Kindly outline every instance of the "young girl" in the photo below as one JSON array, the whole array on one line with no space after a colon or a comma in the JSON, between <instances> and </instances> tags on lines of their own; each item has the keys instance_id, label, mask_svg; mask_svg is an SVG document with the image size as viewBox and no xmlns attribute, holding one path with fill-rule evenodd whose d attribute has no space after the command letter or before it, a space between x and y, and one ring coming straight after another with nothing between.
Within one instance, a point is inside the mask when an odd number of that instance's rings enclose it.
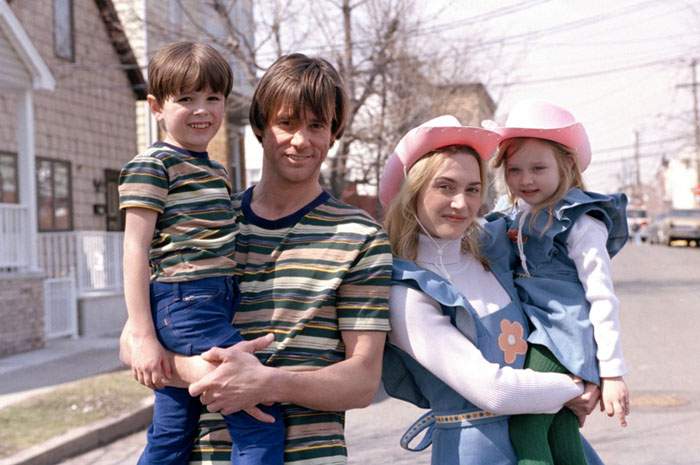
<instances>
[{"instance_id":1,"label":"young girl","mask_svg":"<svg viewBox=\"0 0 700 465\"><path fill-rule=\"evenodd\" d=\"M513 108L504 127L495 129L502 137L494 166L503 168L505 180L514 209L513 224L508 233L514 243L516 254L516 285L532 328L526 366L538 371L569 372L589 383L599 384L601 388L601 408L610 416L617 415L622 426L626 426L626 416L629 412L628 389L622 377L626 371L620 343L619 304L614 293L609 259L622 248L628 237L625 215L626 197L622 194L609 196L583 191L582 174L591 160L591 150L585 130L567 110L547 102L523 101ZM576 416L566 408L553 415L522 415L511 418L510 431L519 465L548 464L585 464Z\"/></svg>"}]
</instances>

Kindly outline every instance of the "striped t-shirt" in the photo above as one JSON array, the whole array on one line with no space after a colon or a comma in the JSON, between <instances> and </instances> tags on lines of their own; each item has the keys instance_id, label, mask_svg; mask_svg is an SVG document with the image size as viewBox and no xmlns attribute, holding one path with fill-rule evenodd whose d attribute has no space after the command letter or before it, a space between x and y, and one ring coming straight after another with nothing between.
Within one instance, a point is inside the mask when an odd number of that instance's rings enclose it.
<instances>
[{"instance_id":1,"label":"striped t-shirt","mask_svg":"<svg viewBox=\"0 0 700 465\"><path fill-rule=\"evenodd\" d=\"M145 208L157 212L158 216L149 256L152 280L167 282L186 281L208 277L231 275L235 267L233 256L237 228L230 199L232 188L225 168L209 158L206 152L194 152L158 142L126 164L122 170L119 179L120 209L131 208Z\"/></svg>"},{"instance_id":2,"label":"striped t-shirt","mask_svg":"<svg viewBox=\"0 0 700 465\"><path fill-rule=\"evenodd\" d=\"M256 216L250 208L252 188L233 198L239 227L236 250L237 272L242 298L233 322L247 340L273 332L277 339L264 353L257 354L269 365L290 370L308 371L321 368L346 359L340 331L389 331L388 299L392 261L388 240L381 228L364 212L341 202L324 193L298 212L274 222ZM344 412L322 412L286 403L283 407L286 431L285 465L346 464L346 449L344 439ZM191 464L228 464L230 440L221 416L207 413L201 419L199 440L195 445Z\"/></svg>"}]
</instances>

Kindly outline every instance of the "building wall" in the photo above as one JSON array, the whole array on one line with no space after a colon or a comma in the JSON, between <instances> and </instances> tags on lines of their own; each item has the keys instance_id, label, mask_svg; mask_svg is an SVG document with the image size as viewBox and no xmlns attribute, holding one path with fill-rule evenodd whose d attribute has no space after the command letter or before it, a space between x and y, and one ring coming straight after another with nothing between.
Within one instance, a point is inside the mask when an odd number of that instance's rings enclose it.
<instances>
[{"instance_id":1,"label":"building wall","mask_svg":"<svg viewBox=\"0 0 700 465\"><path fill-rule=\"evenodd\" d=\"M0 298L2 302L0 310L0 356L36 349L44 346L43 289L43 276L37 275L22 275L6 276L0 275Z\"/></svg>"},{"instance_id":2,"label":"building wall","mask_svg":"<svg viewBox=\"0 0 700 465\"><path fill-rule=\"evenodd\" d=\"M105 193L96 189L92 181L104 181L104 169L118 169L136 153L136 123L134 115L135 98L110 41L94 0L74 0L74 33L75 63L55 57L53 45L53 8L37 8L34 1L11 2L10 6L56 79L56 88L54 92L41 91L35 93L34 106L36 125L36 156L71 162L73 209L73 225L75 230L105 230L106 216L93 213L93 204L105 204ZM14 151L14 107L11 97L2 97L0 101L1 149Z\"/></svg>"}]
</instances>

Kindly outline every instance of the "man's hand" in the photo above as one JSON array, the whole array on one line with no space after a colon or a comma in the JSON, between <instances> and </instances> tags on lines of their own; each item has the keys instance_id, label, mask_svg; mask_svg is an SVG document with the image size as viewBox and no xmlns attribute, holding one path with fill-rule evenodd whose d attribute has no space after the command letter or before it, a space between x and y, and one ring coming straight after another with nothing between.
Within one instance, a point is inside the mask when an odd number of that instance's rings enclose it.
<instances>
[{"instance_id":1,"label":"man's hand","mask_svg":"<svg viewBox=\"0 0 700 465\"><path fill-rule=\"evenodd\" d=\"M564 406L568 408L577 416L580 428L584 426L586 418L594 409L600 397L600 391L596 384L589 383L585 383L583 394L567 402Z\"/></svg>"},{"instance_id":2,"label":"man's hand","mask_svg":"<svg viewBox=\"0 0 700 465\"><path fill-rule=\"evenodd\" d=\"M131 355L132 363L132 373L135 379L140 383L152 389L159 389L165 386L169 381L172 376L172 360L167 352L162 346L154 335L146 335L144 336L132 334L132 339L131 343L132 351Z\"/></svg>"},{"instance_id":3,"label":"man's hand","mask_svg":"<svg viewBox=\"0 0 700 465\"><path fill-rule=\"evenodd\" d=\"M600 400L600 410L605 412L610 417L617 416L622 427L627 427L626 416L630 414L629 401L629 392L624 380L621 376L617 377L601 378L601 384L602 396Z\"/></svg>"},{"instance_id":4,"label":"man's hand","mask_svg":"<svg viewBox=\"0 0 700 465\"><path fill-rule=\"evenodd\" d=\"M218 367L198 381L190 385L189 390L191 396L200 396L200 400L210 412L221 412L224 416L244 409L260 420L259 415L253 413L248 409L253 409L257 404L274 402L269 393L270 381L274 374L275 369L262 365L252 353L269 345L275 339L271 334L252 341L244 341L226 349L214 348L202 354L202 358L211 363L219 363Z\"/></svg>"}]
</instances>

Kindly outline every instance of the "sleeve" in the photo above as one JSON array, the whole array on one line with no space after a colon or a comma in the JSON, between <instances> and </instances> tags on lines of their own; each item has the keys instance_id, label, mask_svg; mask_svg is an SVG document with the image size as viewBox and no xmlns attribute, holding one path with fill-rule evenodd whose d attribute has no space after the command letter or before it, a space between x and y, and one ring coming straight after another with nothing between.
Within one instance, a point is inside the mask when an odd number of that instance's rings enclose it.
<instances>
[{"instance_id":1,"label":"sleeve","mask_svg":"<svg viewBox=\"0 0 700 465\"><path fill-rule=\"evenodd\" d=\"M561 409L564 403L582 393L582 386L564 374L536 372L528 369L523 370L500 366L486 360L477 347L451 324L448 316L444 315L435 301L422 292L403 286L393 286L390 293L391 321L392 330L389 336L390 341L405 352L466 399L484 410L499 414L553 413Z\"/></svg>"},{"instance_id":2,"label":"sleeve","mask_svg":"<svg viewBox=\"0 0 700 465\"><path fill-rule=\"evenodd\" d=\"M388 298L391 285L392 265L392 257L390 247L385 233L380 229L376 229L374 233L368 235L351 266L345 274L339 287L336 299L336 309L340 331L390 331Z\"/></svg>"},{"instance_id":3,"label":"sleeve","mask_svg":"<svg viewBox=\"0 0 700 465\"><path fill-rule=\"evenodd\" d=\"M625 375L626 371L621 345L619 313L619 301L615 294L612 279L610 260L606 247L606 243L608 236L607 228L602 222L587 215L582 215L574 224L567 239L568 255L575 263L579 279L584 287L586 298L590 305L589 318L594 329L594 335L597 346L597 357L601 377L612 377Z\"/></svg>"},{"instance_id":4,"label":"sleeve","mask_svg":"<svg viewBox=\"0 0 700 465\"><path fill-rule=\"evenodd\" d=\"M138 156L125 165L119 176L119 209L136 207L149 209L160 213L164 212L168 189L169 180L167 170L160 159L153 157Z\"/></svg>"}]
</instances>

